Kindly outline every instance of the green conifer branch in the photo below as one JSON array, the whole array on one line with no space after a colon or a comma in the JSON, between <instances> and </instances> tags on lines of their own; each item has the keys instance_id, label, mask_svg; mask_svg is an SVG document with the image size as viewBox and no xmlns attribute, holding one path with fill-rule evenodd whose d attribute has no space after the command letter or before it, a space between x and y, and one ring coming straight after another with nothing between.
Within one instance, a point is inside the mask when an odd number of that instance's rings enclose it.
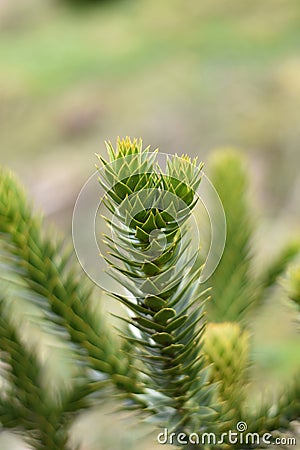
<instances>
[{"instance_id":1,"label":"green conifer branch","mask_svg":"<svg viewBox=\"0 0 300 450\"><path fill-rule=\"evenodd\" d=\"M1 339L0 343L1 359L8 367L6 371L6 377L9 384L4 393L2 392L0 398L0 421L4 427L16 429L25 432L25 437L36 449L51 450L63 450L67 448L67 430L61 427L61 417L63 413L63 409L56 404L46 387L42 385L43 375L41 363L38 360L34 351L29 351L21 341L14 326L10 321L9 315L5 314L4 299L0 301L0 329Z\"/></svg>"},{"instance_id":2,"label":"green conifer branch","mask_svg":"<svg viewBox=\"0 0 300 450\"><path fill-rule=\"evenodd\" d=\"M251 271L251 241L253 237L254 224L250 209L248 193L249 182L245 163L237 151L230 149L223 149L216 152L211 159L209 170L209 176L219 195L225 211L227 226L227 233L226 246L219 266L208 282L212 288L212 300L209 305L208 312L208 319L214 322L243 322L255 302L255 291Z\"/></svg>"},{"instance_id":3,"label":"green conifer branch","mask_svg":"<svg viewBox=\"0 0 300 450\"><path fill-rule=\"evenodd\" d=\"M218 394L222 407L221 413L222 423L220 429L226 430L231 429L242 419L243 410L247 397L247 390L249 382L249 373L250 359L249 355L250 347L250 336L248 331L242 330L238 323L233 323L226 322L222 323L208 323L205 335L204 347L207 363L210 367L210 378L212 382L218 382Z\"/></svg>"},{"instance_id":4,"label":"green conifer branch","mask_svg":"<svg viewBox=\"0 0 300 450\"><path fill-rule=\"evenodd\" d=\"M284 274L287 268L296 258L300 253L300 241L293 239L285 244L275 259L266 269L264 273L260 277L260 281L263 288L265 289L275 284L281 275L282 276Z\"/></svg>"},{"instance_id":5,"label":"green conifer branch","mask_svg":"<svg viewBox=\"0 0 300 450\"><path fill-rule=\"evenodd\" d=\"M253 243L255 227L255 222L249 196L249 173L246 162L240 153L232 149L224 149L216 151L210 162L209 171L209 176L219 195L225 211L227 226L227 239L224 253L217 269L207 284L212 286L212 300L209 304L208 313L208 319L217 322L236 321L245 323L249 318L249 313L261 305L267 289L276 284L281 275L285 272L288 266L300 253L300 242L295 239L286 243L275 259L263 269L261 274L255 274L253 263Z\"/></svg>"},{"instance_id":6,"label":"green conifer branch","mask_svg":"<svg viewBox=\"0 0 300 450\"><path fill-rule=\"evenodd\" d=\"M148 410L155 414L152 420L159 420L175 430L204 428L216 416L212 396L213 387L208 385L207 371L205 367L202 340L205 325L203 321L204 307L207 294L200 289L198 280L200 271L193 273L188 269L190 261L195 255L191 252L191 243L189 235L188 220L196 201L195 191L200 183L202 166L186 157L175 156L167 161L166 174L162 174L154 164L155 153L149 154L148 148L143 150L141 141L118 140L116 150L108 143L109 162L101 160L103 166L100 181L107 191L106 203L115 220L107 220L110 232L115 234L114 239L106 238L112 250L113 262L108 258L114 278L124 285L131 295L129 299L121 295L111 295L131 310L132 316L124 321L137 330L134 336L127 328L125 338L137 346L136 359L142 361L147 389L141 396L148 405ZM159 232L164 232L165 246L161 245ZM148 255L148 251L152 251L150 259L141 255ZM152 232L158 232L151 242ZM127 258L122 257L126 250Z\"/></svg>"},{"instance_id":7,"label":"green conifer branch","mask_svg":"<svg viewBox=\"0 0 300 450\"><path fill-rule=\"evenodd\" d=\"M118 353L116 341L112 337L104 323L103 318L97 314L93 306L91 296L91 288L83 277L81 270L77 268L71 252L62 240L53 236L53 232L44 229L41 216L33 212L32 207L28 202L25 193L11 173L1 169L0 184L0 224L1 242L6 254L9 254L9 262L5 257L5 262L10 271L14 271L14 276L21 277L23 285L31 292L30 300L37 302L37 306L41 307L45 314L44 321L56 327L58 332L67 332L80 359L86 361L88 366L101 373L108 374L118 388L126 392L130 396L136 392L141 392L132 368L128 367L127 358Z\"/></svg>"}]
</instances>

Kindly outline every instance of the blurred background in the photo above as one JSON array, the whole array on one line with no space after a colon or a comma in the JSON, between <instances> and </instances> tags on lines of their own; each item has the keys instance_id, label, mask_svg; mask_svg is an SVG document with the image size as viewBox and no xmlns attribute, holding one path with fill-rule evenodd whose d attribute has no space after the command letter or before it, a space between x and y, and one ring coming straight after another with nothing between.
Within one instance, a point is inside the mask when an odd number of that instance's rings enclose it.
<instances>
[{"instance_id":1,"label":"blurred background","mask_svg":"<svg viewBox=\"0 0 300 450\"><path fill-rule=\"evenodd\" d=\"M253 187L252 197L261 223L257 244L267 256L290 235L299 231L300 159L300 4L298 0L254 0L250 2L213 0L163 0L159 2L144 0L0 0L0 163L11 167L19 176L38 206L44 210L47 219L70 235L73 205L83 184L94 171L95 153L105 154L103 141L126 135L143 137L144 143L168 153L185 152L207 162L210 154L217 147L238 147L248 158ZM278 372L288 374L299 360L299 341L286 330L279 337L275 334L277 315L272 318L268 309L265 314L273 331L270 338L260 335L265 347L259 346L261 359L265 361L264 352L272 348L275 338L283 347L282 352L269 356L271 369L278 366ZM131 438L133 429L114 415L122 431L116 436L115 430L107 431L107 423L113 419L102 411L97 431L102 447L86 440L84 450L135 448L155 448L153 439ZM1 438L11 449L10 435Z\"/></svg>"}]
</instances>

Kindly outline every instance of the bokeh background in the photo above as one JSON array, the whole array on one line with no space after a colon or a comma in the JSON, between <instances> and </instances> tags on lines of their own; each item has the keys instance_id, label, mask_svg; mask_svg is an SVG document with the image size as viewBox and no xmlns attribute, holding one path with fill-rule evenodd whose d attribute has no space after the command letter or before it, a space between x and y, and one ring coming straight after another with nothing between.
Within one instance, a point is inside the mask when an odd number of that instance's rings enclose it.
<instances>
[{"instance_id":1,"label":"bokeh background","mask_svg":"<svg viewBox=\"0 0 300 450\"><path fill-rule=\"evenodd\" d=\"M254 0L250 2L214 0L105 0L0 0L0 163L11 167L19 176L38 206L44 210L48 221L53 222L63 231L70 235L72 212L77 195L85 180L94 172L95 153L105 154L103 140L126 135L143 137L144 143L168 153L185 152L208 162L210 153L217 147L238 147L248 157L253 199L260 222L257 238L257 248L261 250L261 258L269 258L288 237L300 231L300 125L300 4L298 0ZM277 314L268 306L261 316L268 317L269 326L257 328L257 352L261 365L261 382L266 384L274 377L277 381L289 375L299 361L300 344L287 325L278 327L278 311L287 314L283 306L277 305ZM142 449L155 448L153 435L148 439L143 437L147 430L136 431L135 420L117 416L110 413L113 408L110 404L98 417L94 440L88 416L83 419L84 450L136 448ZM13 448L11 436L0 435L0 447Z\"/></svg>"}]
</instances>

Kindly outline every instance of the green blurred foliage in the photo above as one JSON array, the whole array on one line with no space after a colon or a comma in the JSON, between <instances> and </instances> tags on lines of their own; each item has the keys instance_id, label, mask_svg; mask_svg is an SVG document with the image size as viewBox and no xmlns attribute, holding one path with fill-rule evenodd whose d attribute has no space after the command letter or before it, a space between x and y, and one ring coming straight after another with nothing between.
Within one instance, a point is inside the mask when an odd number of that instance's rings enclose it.
<instances>
[{"instance_id":1,"label":"green blurred foliage","mask_svg":"<svg viewBox=\"0 0 300 450\"><path fill-rule=\"evenodd\" d=\"M0 160L14 166L35 192L46 181L42 168L46 163L56 184L62 183L62 172L75 178L74 173L88 171L91 166L90 158L105 138L113 139L117 135L142 135L145 141L158 145L166 152L187 151L204 159L212 147L230 145L241 147L250 155L258 180L262 205L273 215L286 203L300 217L290 193L297 186L299 157L298 115L300 103L300 65L299 54L300 32L299 25L300 9L298 0L274 0L243 2L233 0L227 5L218 0L200 2L173 0L164 0L158 3L148 0L111 1L78 11L62 7L59 1L13 0L0 7L0 99ZM62 213L72 197L72 186L64 186L70 194L56 209Z\"/></svg>"},{"instance_id":2,"label":"green blurred foliage","mask_svg":"<svg viewBox=\"0 0 300 450\"><path fill-rule=\"evenodd\" d=\"M88 8L92 8L99 5L104 5L112 2L116 0L57 0L58 3L66 4L68 6L75 9L79 9L81 11Z\"/></svg>"},{"instance_id":3,"label":"green blurred foliage","mask_svg":"<svg viewBox=\"0 0 300 450\"><path fill-rule=\"evenodd\" d=\"M264 209L266 219L257 234L256 245L261 248L260 264L274 255L287 234L299 229L300 144L299 125L300 95L300 5L298 0L254 0L250 2L211 0L198 1L164 0L157 2L146 0L99 1L91 8L66 8L59 0L12 0L0 2L0 162L15 169L49 217L65 229L70 229L71 214L76 196L87 176L93 169L93 153L104 151L103 139L114 139L116 135L142 135L146 144L150 142L167 152L186 152L205 161L211 149L218 146L241 147L249 156L252 181L256 188L252 195L258 200L260 209ZM278 323L278 316L284 313L277 301L275 314L273 305L266 305L264 316L257 319L256 340L257 359L265 360L264 356L275 343L284 342L279 349L278 363L271 355L269 367L264 367L258 377L266 385L278 370L288 372L300 353L293 337L290 345L290 332ZM120 448L115 432L111 432L102 448ZM262 324L267 316L269 325L263 329Z\"/></svg>"}]
</instances>

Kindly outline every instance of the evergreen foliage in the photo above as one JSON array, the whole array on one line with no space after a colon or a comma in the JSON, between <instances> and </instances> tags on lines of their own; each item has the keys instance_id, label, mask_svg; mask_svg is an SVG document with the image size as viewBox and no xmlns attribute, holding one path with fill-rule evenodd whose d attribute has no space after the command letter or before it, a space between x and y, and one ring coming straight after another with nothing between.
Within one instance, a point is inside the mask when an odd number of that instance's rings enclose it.
<instances>
[{"instance_id":1,"label":"evergreen foliage","mask_svg":"<svg viewBox=\"0 0 300 450\"><path fill-rule=\"evenodd\" d=\"M95 305L91 286L75 260L67 242L45 225L28 200L22 188L9 171L0 168L0 345L1 367L0 426L20 432L33 448L40 450L71 450L68 433L73 420L85 409L89 408L108 393L119 398L121 408L141 410L145 418L162 428L178 433L219 433L234 428L241 419L248 424L250 431L261 433L282 430L288 432L291 422L300 418L300 376L296 378L273 399L249 409L249 392L251 356L251 333L248 325L272 286L276 285L300 250L298 242L288 243L274 262L259 275L253 271L253 246L255 223L249 202L248 170L238 151L220 150L210 163L211 177L224 205L228 226L227 242L222 261L213 276L203 286L199 282L201 268L191 270L199 249L195 248L189 221L198 199L196 192L201 182L203 165L185 156L168 157L165 172L156 163L156 152L142 146L142 140L117 140L116 148L107 143L108 161L100 157L100 182L105 191L107 233L104 239L108 250L106 256L112 277L124 288L124 294L112 292L107 293L127 308L128 316L119 317L120 341L109 328L105 316ZM48 366L43 355L45 341L37 342L29 338L30 330L47 339L56 339L65 345L75 370L66 382L61 384L55 393L45 381ZM284 282L288 296L299 307L299 268L290 268ZM230 448L226 446L194 446L190 448Z\"/></svg>"},{"instance_id":2,"label":"evergreen foliage","mask_svg":"<svg viewBox=\"0 0 300 450\"><path fill-rule=\"evenodd\" d=\"M275 286L280 278L285 272L290 263L300 254L300 239L292 239L279 249L273 260L263 268L262 273L256 273L254 265L255 256L254 245L257 219L256 221L250 194L250 188L249 172L245 160L235 149L227 148L214 152L209 165L209 176L219 195L225 211L227 226L227 238L224 253L218 268L205 285L212 287L212 300L208 305L208 320L215 322L238 322L244 326L249 322L263 301L268 295L268 289Z\"/></svg>"},{"instance_id":3,"label":"evergreen foliage","mask_svg":"<svg viewBox=\"0 0 300 450\"><path fill-rule=\"evenodd\" d=\"M219 399L222 404L222 419L225 423L227 429L233 429L237 422L242 419L243 409L243 405L246 399L246 387L249 380L249 375L250 337L248 331L242 331L238 323L232 323L228 322L220 323L211 323L207 325L204 348L208 364L212 366L210 377L212 382L218 382L219 386L218 393Z\"/></svg>"}]
</instances>

